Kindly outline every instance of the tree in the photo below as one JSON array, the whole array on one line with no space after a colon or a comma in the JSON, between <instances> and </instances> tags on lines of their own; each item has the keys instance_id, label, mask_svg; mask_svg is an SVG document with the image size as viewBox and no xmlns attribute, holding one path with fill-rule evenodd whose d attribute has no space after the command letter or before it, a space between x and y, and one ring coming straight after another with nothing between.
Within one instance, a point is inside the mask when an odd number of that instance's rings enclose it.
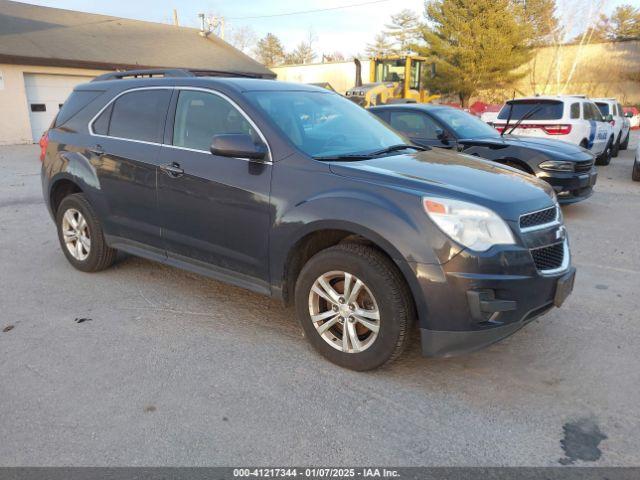
<instances>
[{"instance_id":1,"label":"tree","mask_svg":"<svg viewBox=\"0 0 640 480\"><path fill-rule=\"evenodd\" d=\"M284 59L284 48L278 37L271 33L267 33L266 36L259 40L255 49L255 53L258 60L265 65L269 67L282 63Z\"/></svg>"},{"instance_id":2,"label":"tree","mask_svg":"<svg viewBox=\"0 0 640 480\"><path fill-rule=\"evenodd\" d=\"M523 18L519 21L530 25L534 34L531 39L531 46L543 46L559 42L562 31L559 21L556 15L556 0L524 0L522 4Z\"/></svg>"},{"instance_id":3,"label":"tree","mask_svg":"<svg viewBox=\"0 0 640 480\"><path fill-rule=\"evenodd\" d=\"M326 62L341 62L345 61L345 56L341 53L343 52L335 51L333 52L328 54L324 54L322 55L322 59L323 63Z\"/></svg>"},{"instance_id":4,"label":"tree","mask_svg":"<svg viewBox=\"0 0 640 480\"><path fill-rule=\"evenodd\" d=\"M640 9L627 4L618 6L610 17L610 39L618 41L640 38Z\"/></svg>"},{"instance_id":5,"label":"tree","mask_svg":"<svg viewBox=\"0 0 640 480\"><path fill-rule=\"evenodd\" d=\"M316 55L313 50L312 45L310 42L301 41L293 51L285 55L285 63L290 64L302 64L311 63L315 59Z\"/></svg>"},{"instance_id":6,"label":"tree","mask_svg":"<svg viewBox=\"0 0 640 480\"><path fill-rule=\"evenodd\" d=\"M225 40L239 50L246 54L255 48L257 36L254 30L248 26L241 26L230 29Z\"/></svg>"},{"instance_id":7,"label":"tree","mask_svg":"<svg viewBox=\"0 0 640 480\"><path fill-rule=\"evenodd\" d=\"M394 15L391 15L391 23L384 26L388 29L385 33L395 41L395 47L401 52L407 52L414 43L420 39L420 22L417 14L409 9L405 9Z\"/></svg>"},{"instance_id":8,"label":"tree","mask_svg":"<svg viewBox=\"0 0 640 480\"><path fill-rule=\"evenodd\" d=\"M386 34L383 32L377 34L374 39L374 43L367 44L366 49L366 54L371 57L384 56L393 53L393 44L389 40Z\"/></svg>"},{"instance_id":9,"label":"tree","mask_svg":"<svg viewBox=\"0 0 640 480\"><path fill-rule=\"evenodd\" d=\"M426 4L425 16L428 22L421 31L427 46L418 48L419 52L431 58L436 68L435 76L425 78L427 86L433 90L445 93L456 93L462 106L466 106L470 97L479 90L507 86L527 73L514 71L527 62L531 57L530 45L533 31L529 25L521 21L525 14L520 3L510 0L434 0Z\"/></svg>"}]
</instances>

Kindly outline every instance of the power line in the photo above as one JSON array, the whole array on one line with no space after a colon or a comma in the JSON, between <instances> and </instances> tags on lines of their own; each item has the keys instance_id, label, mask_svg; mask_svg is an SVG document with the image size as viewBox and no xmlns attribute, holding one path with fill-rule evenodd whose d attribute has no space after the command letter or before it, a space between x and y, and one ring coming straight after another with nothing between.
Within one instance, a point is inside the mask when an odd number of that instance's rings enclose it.
<instances>
[{"instance_id":1,"label":"power line","mask_svg":"<svg viewBox=\"0 0 640 480\"><path fill-rule=\"evenodd\" d=\"M336 10L342 9L362 6L392 1L390 0L375 0L360 3L340 6L301 11L289 12L276 14L262 15L257 16L235 17L231 17L227 20L244 20L253 19L268 18L284 16L288 16L320 12Z\"/></svg>"}]
</instances>

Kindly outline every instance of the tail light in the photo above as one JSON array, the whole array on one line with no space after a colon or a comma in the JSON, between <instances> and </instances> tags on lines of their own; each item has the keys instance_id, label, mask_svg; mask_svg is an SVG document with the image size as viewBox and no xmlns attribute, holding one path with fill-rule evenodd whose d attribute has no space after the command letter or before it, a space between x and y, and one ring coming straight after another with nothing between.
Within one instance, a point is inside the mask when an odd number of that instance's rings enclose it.
<instances>
[{"instance_id":1,"label":"tail light","mask_svg":"<svg viewBox=\"0 0 640 480\"><path fill-rule=\"evenodd\" d=\"M552 135L566 135L570 133L572 126L569 124L564 124L560 125L545 125L541 127L547 134Z\"/></svg>"},{"instance_id":2,"label":"tail light","mask_svg":"<svg viewBox=\"0 0 640 480\"><path fill-rule=\"evenodd\" d=\"M495 125L494 123L494 127L498 132L502 133L502 132L505 128L505 126L503 125Z\"/></svg>"},{"instance_id":3,"label":"tail light","mask_svg":"<svg viewBox=\"0 0 640 480\"><path fill-rule=\"evenodd\" d=\"M43 163L46 155L46 151L48 147L49 140L48 135L48 131L45 131L39 141L40 151L40 161Z\"/></svg>"}]
</instances>

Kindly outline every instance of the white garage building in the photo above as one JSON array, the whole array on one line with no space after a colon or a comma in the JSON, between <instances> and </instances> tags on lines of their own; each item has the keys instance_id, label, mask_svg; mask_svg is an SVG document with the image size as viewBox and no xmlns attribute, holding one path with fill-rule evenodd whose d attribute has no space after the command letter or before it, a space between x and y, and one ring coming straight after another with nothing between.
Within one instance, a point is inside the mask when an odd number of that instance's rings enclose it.
<instances>
[{"instance_id":1,"label":"white garage building","mask_svg":"<svg viewBox=\"0 0 640 480\"><path fill-rule=\"evenodd\" d=\"M0 0L0 145L37 142L43 132L49 125L75 85L86 82L106 71L140 68L184 68L215 73L247 75L274 79L274 73L212 34L204 36L196 29L38 6L4 0Z\"/></svg>"}]
</instances>

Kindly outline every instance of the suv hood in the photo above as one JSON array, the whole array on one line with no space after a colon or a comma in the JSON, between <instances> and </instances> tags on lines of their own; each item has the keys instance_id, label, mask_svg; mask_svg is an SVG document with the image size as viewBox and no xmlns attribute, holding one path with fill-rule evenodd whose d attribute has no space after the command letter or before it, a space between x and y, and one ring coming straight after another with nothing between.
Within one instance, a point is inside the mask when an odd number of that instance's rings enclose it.
<instances>
[{"instance_id":1,"label":"suv hood","mask_svg":"<svg viewBox=\"0 0 640 480\"><path fill-rule=\"evenodd\" d=\"M552 189L549 185L533 176L514 169L470 156L439 149L433 149L428 151L382 157L367 160L343 162L331 162L330 167L334 174L381 184L387 186L411 190L423 195L439 196L473 202L491 209L507 220L516 221L521 214L553 206Z\"/></svg>"},{"instance_id":2,"label":"suv hood","mask_svg":"<svg viewBox=\"0 0 640 480\"><path fill-rule=\"evenodd\" d=\"M590 151L572 143L561 140L550 139L539 137L527 137L512 135L506 135L502 137L494 137L466 139L460 140L460 143L478 145L505 146L511 146L523 148L528 148L545 154L551 158L572 161L585 161L593 159L593 155Z\"/></svg>"}]
</instances>

